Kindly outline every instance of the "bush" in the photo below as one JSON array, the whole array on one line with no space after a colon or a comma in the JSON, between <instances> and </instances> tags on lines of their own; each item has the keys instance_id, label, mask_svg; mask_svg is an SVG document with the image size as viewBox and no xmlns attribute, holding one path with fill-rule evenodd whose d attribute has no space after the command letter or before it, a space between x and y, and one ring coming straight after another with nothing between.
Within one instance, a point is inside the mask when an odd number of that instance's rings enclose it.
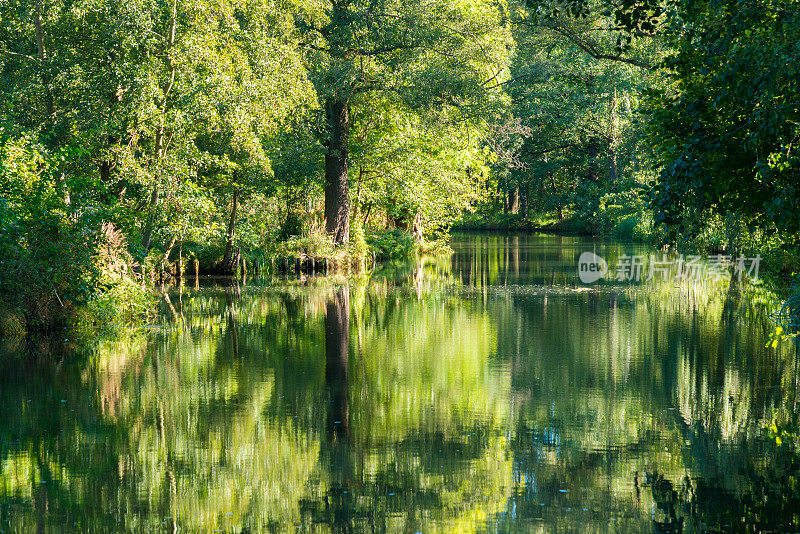
<instances>
[{"instance_id":1,"label":"bush","mask_svg":"<svg viewBox=\"0 0 800 534\"><path fill-rule=\"evenodd\" d=\"M434 256L438 256L452 254L453 250L448 243L448 235L444 235L436 239L417 244L417 252L422 255Z\"/></svg>"},{"instance_id":2,"label":"bush","mask_svg":"<svg viewBox=\"0 0 800 534\"><path fill-rule=\"evenodd\" d=\"M276 244L274 254L278 258L299 257L306 256L314 258L331 258L336 252L335 246L332 241L331 237L321 232L312 231L307 236L292 236L280 243Z\"/></svg>"},{"instance_id":3,"label":"bush","mask_svg":"<svg viewBox=\"0 0 800 534\"><path fill-rule=\"evenodd\" d=\"M359 212L357 209L356 214L351 220L349 251L350 256L359 272L364 270L366 257L369 253L369 248L367 244Z\"/></svg>"},{"instance_id":4,"label":"bush","mask_svg":"<svg viewBox=\"0 0 800 534\"><path fill-rule=\"evenodd\" d=\"M377 260L400 259L408 259L414 256L416 242L413 235L407 231L399 229L387 230L372 232L366 235L366 241L375 256Z\"/></svg>"},{"instance_id":5,"label":"bush","mask_svg":"<svg viewBox=\"0 0 800 534\"><path fill-rule=\"evenodd\" d=\"M15 217L6 210L0 222L3 236L0 243L0 293L9 313L18 314L24 321L26 330L39 330L72 325L77 322L84 326L93 325L107 329L115 325L134 323L154 309L149 293L137 282L131 269L133 262L123 245L111 244L106 240L111 235L119 238L120 234L115 230L92 232L88 227L68 220L56 221L43 215L37 220Z\"/></svg>"},{"instance_id":6,"label":"bush","mask_svg":"<svg viewBox=\"0 0 800 534\"><path fill-rule=\"evenodd\" d=\"M7 309L0 302L0 338L16 337L23 336L26 332L24 318L20 313L13 312Z\"/></svg>"},{"instance_id":7,"label":"bush","mask_svg":"<svg viewBox=\"0 0 800 534\"><path fill-rule=\"evenodd\" d=\"M453 225L453 229L458 230L529 230L533 229L535 225L522 214L507 214L500 211L492 212L484 211L486 212L476 213L465 212L460 220Z\"/></svg>"},{"instance_id":8,"label":"bush","mask_svg":"<svg viewBox=\"0 0 800 534\"><path fill-rule=\"evenodd\" d=\"M124 238L110 225L102 225L98 211L86 208L79 211L70 207L63 199L54 180L50 179L47 162L41 149L25 138L0 140L0 299L4 309L3 330L19 330L19 322L24 323L24 330L44 330L88 321L100 326L114 324L118 318L130 323L134 316L118 316L110 313L111 303L137 303L136 314L144 310L145 291L133 281L131 269L132 259L125 249Z\"/></svg>"},{"instance_id":9,"label":"bush","mask_svg":"<svg viewBox=\"0 0 800 534\"><path fill-rule=\"evenodd\" d=\"M98 288L93 294L79 315L81 326L96 332L107 332L119 327L138 323L154 315L156 304L155 294L140 281L140 277L133 272L134 260L128 250L125 236L109 222L102 225L98 247L94 256L94 261L99 271Z\"/></svg>"},{"instance_id":10,"label":"bush","mask_svg":"<svg viewBox=\"0 0 800 534\"><path fill-rule=\"evenodd\" d=\"M26 143L8 141L0 149L0 199L0 295L9 311L21 314L27 326L34 329L62 325L73 314L75 306L86 303L99 273L91 258L97 237L90 229L90 221L76 214L68 215L58 198L54 187L43 179L38 169L41 161L36 150Z\"/></svg>"}]
</instances>

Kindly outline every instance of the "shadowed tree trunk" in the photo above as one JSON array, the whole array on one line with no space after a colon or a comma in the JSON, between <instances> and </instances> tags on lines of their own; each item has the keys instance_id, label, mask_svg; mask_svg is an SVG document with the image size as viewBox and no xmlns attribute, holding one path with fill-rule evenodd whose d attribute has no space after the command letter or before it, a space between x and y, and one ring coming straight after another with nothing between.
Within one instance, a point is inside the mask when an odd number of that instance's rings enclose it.
<instances>
[{"instance_id":1,"label":"shadowed tree trunk","mask_svg":"<svg viewBox=\"0 0 800 534\"><path fill-rule=\"evenodd\" d=\"M154 185L151 194L148 205L149 206L149 210L145 225L143 232L142 242L142 246L146 254L150 249L155 217L154 211L159 198L159 190L157 185Z\"/></svg>"},{"instance_id":2,"label":"shadowed tree trunk","mask_svg":"<svg viewBox=\"0 0 800 534\"><path fill-rule=\"evenodd\" d=\"M508 177L498 180L498 196L501 200L503 208L504 215L509 215L509 205L510 195L508 191L509 183Z\"/></svg>"},{"instance_id":3,"label":"shadowed tree trunk","mask_svg":"<svg viewBox=\"0 0 800 534\"><path fill-rule=\"evenodd\" d=\"M558 196L558 191L554 175L550 174L549 176L553 194L557 199L557 212L559 221L563 221L564 219L562 200Z\"/></svg>"},{"instance_id":4,"label":"shadowed tree trunk","mask_svg":"<svg viewBox=\"0 0 800 534\"><path fill-rule=\"evenodd\" d=\"M100 179L103 184L108 184L111 182L112 170L112 161L105 160L100 162L98 166L100 175Z\"/></svg>"},{"instance_id":5,"label":"shadowed tree trunk","mask_svg":"<svg viewBox=\"0 0 800 534\"><path fill-rule=\"evenodd\" d=\"M348 141L350 124L349 111L349 104L347 100L338 98L330 98L326 104L326 115L330 137L326 143L327 151L325 158L325 207L326 231L333 236L334 241L339 244L345 244L349 242L349 208L348 165Z\"/></svg>"},{"instance_id":6,"label":"shadowed tree trunk","mask_svg":"<svg viewBox=\"0 0 800 534\"><path fill-rule=\"evenodd\" d=\"M508 208L507 212L511 214L519 214L519 197L520 199L519 187L518 186L511 189L508 194L507 203Z\"/></svg>"}]
</instances>

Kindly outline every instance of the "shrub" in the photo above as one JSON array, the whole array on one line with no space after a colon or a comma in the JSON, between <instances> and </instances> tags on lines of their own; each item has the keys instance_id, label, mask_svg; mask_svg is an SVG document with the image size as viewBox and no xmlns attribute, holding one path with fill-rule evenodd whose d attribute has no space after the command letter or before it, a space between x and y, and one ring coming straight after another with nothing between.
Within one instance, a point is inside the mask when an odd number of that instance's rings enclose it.
<instances>
[{"instance_id":1,"label":"shrub","mask_svg":"<svg viewBox=\"0 0 800 534\"><path fill-rule=\"evenodd\" d=\"M351 220L349 252L352 259L356 265L358 271L363 271L365 260L369 252L369 248L366 241L364 232L358 210L356 210L356 214Z\"/></svg>"},{"instance_id":2,"label":"shrub","mask_svg":"<svg viewBox=\"0 0 800 534\"><path fill-rule=\"evenodd\" d=\"M407 231L399 229L393 229L373 232L366 235L366 241L375 256L378 260L399 259L407 259L414 256L416 242L413 235Z\"/></svg>"},{"instance_id":3,"label":"shrub","mask_svg":"<svg viewBox=\"0 0 800 534\"><path fill-rule=\"evenodd\" d=\"M4 330L19 329L17 322L23 322L25 330L43 330L72 325L78 320L86 322L88 317L97 316L90 321L100 326L116 323L117 315L110 315L111 302L137 303L136 312L144 310L145 291L133 281L132 259L125 249L125 243L120 233L110 225L102 225L99 211L86 207L80 210L70 207L63 199L54 180L50 179L47 162L42 150L26 138L0 140L0 299L4 309ZM133 320L132 315L124 320Z\"/></svg>"},{"instance_id":4,"label":"shrub","mask_svg":"<svg viewBox=\"0 0 800 534\"><path fill-rule=\"evenodd\" d=\"M331 257L335 254L336 250L334 245L330 236L320 231L311 231L308 235L302 236L291 236L286 240L275 245L275 256L279 258L308 256L316 258Z\"/></svg>"}]
</instances>

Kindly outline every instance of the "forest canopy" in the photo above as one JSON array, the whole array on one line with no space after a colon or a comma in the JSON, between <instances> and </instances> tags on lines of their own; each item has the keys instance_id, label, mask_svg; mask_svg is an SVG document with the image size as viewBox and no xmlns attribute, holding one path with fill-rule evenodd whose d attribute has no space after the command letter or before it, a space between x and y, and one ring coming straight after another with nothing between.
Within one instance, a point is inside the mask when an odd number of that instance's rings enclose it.
<instances>
[{"instance_id":1,"label":"forest canopy","mask_svg":"<svg viewBox=\"0 0 800 534\"><path fill-rule=\"evenodd\" d=\"M138 288L149 281L186 272L231 273L252 266L266 269L289 257L346 261L404 256L419 250L441 250L451 227L538 228L617 236L692 249L764 254L778 270L789 272L796 257L800 212L798 172L798 48L800 4L768 0L674 2L667 0L460 1L456 0L216 1L6 0L0 4L0 294L3 310L19 313L28 326L62 324L84 306L108 312L121 299L148 307Z\"/></svg>"}]
</instances>

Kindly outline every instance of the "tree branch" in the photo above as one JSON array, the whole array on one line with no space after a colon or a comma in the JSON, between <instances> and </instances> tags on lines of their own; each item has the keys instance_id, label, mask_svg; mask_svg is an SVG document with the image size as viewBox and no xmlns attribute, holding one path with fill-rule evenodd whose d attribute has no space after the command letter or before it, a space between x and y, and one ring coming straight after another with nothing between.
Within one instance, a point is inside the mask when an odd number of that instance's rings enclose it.
<instances>
[{"instance_id":1,"label":"tree branch","mask_svg":"<svg viewBox=\"0 0 800 534\"><path fill-rule=\"evenodd\" d=\"M600 51L595 43L593 43L586 39L583 39L574 32L564 27L553 24L543 24L542 26L551 30L565 37L580 48L595 60L607 60L625 63L647 70L652 70L653 66L645 61L629 58L619 55L606 54Z\"/></svg>"},{"instance_id":2,"label":"tree branch","mask_svg":"<svg viewBox=\"0 0 800 534\"><path fill-rule=\"evenodd\" d=\"M40 63L38 59L32 56L24 54L11 51L4 49L0 49L0 53L1 53L17 57L20 57L36 63Z\"/></svg>"},{"instance_id":3,"label":"tree branch","mask_svg":"<svg viewBox=\"0 0 800 534\"><path fill-rule=\"evenodd\" d=\"M575 143L567 143L565 144L559 145L536 151L535 152L525 151L527 155L535 157L541 156L555 151L570 148L576 148L579 146Z\"/></svg>"},{"instance_id":4,"label":"tree branch","mask_svg":"<svg viewBox=\"0 0 800 534\"><path fill-rule=\"evenodd\" d=\"M328 48L321 47L313 44L311 43L306 42L304 43L300 43L299 42L300 46L307 47L313 50L323 52L328 52L332 51Z\"/></svg>"}]
</instances>

